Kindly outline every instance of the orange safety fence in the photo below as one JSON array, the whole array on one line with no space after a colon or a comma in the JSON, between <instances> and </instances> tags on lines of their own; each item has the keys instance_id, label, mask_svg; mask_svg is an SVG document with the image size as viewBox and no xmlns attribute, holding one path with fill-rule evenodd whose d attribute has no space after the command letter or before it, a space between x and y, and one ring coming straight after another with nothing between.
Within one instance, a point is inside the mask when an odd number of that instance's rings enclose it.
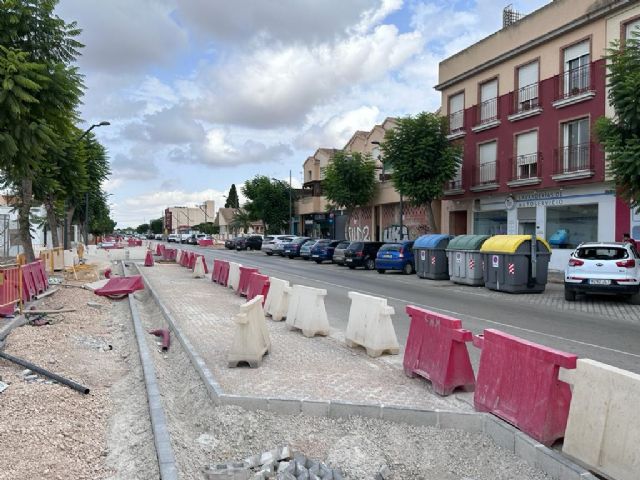
<instances>
[{"instance_id":1,"label":"orange safety fence","mask_svg":"<svg viewBox=\"0 0 640 480\"><path fill-rule=\"evenodd\" d=\"M10 315L14 313L17 304L22 302L21 294L22 288L22 281L21 268L17 265L8 266L0 267L0 315Z\"/></svg>"}]
</instances>

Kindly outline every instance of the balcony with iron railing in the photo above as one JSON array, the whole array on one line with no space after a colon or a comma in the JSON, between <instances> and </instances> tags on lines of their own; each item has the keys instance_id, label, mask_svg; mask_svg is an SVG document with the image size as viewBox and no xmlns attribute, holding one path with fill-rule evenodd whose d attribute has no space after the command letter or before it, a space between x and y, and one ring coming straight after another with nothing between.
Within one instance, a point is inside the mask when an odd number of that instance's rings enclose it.
<instances>
[{"instance_id":1,"label":"balcony with iron railing","mask_svg":"<svg viewBox=\"0 0 640 480\"><path fill-rule=\"evenodd\" d=\"M459 138L465 135L464 124L464 110L460 110L449 114L449 132L448 139L452 140L456 138Z\"/></svg>"},{"instance_id":2,"label":"balcony with iron railing","mask_svg":"<svg viewBox=\"0 0 640 480\"><path fill-rule=\"evenodd\" d=\"M580 102L588 100L595 96L594 68L592 64L588 64L580 67L565 71L556 77L556 99L553 103L553 107L560 108Z\"/></svg>"},{"instance_id":3,"label":"balcony with iron railing","mask_svg":"<svg viewBox=\"0 0 640 480\"><path fill-rule=\"evenodd\" d=\"M458 195L465 192L462 186L462 174L461 171L458 175L451 180L445 183L444 190L444 196Z\"/></svg>"},{"instance_id":4,"label":"balcony with iron railing","mask_svg":"<svg viewBox=\"0 0 640 480\"><path fill-rule=\"evenodd\" d=\"M536 184L542 182L542 163L543 157L541 152L536 152L531 154L519 155L510 159L511 169L511 179L508 183L509 186L520 186Z\"/></svg>"},{"instance_id":5,"label":"balcony with iron railing","mask_svg":"<svg viewBox=\"0 0 640 480\"><path fill-rule=\"evenodd\" d=\"M475 114L476 124L472 127L472 131L477 132L498 126L500 125L499 114L499 98L496 97L485 101L475 106Z\"/></svg>"},{"instance_id":6,"label":"balcony with iron railing","mask_svg":"<svg viewBox=\"0 0 640 480\"><path fill-rule=\"evenodd\" d=\"M498 182L499 175L498 177L499 170L498 163L494 161L495 162L490 162L478 163L474 165L471 191L479 191L497 189L499 185Z\"/></svg>"},{"instance_id":7,"label":"balcony with iron railing","mask_svg":"<svg viewBox=\"0 0 640 480\"><path fill-rule=\"evenodd\" d=\"M552 178L558 181L571 180L590 177L595 174L594 163L594 144L590 142L571 145L555 149L554 173Z\"/></svg>"},{"instance_id":8,"label":"balcony with iron railing","mask_svg":"<svg viewBox=\"0 0 640 480\"><path fill-rule=\"evenodd\" d=\"M515 91L510 93L510 107L509 120L514 121L536 115L542 112L539 83L536 83L525 86Z\"/></svg>"}]
</instances>

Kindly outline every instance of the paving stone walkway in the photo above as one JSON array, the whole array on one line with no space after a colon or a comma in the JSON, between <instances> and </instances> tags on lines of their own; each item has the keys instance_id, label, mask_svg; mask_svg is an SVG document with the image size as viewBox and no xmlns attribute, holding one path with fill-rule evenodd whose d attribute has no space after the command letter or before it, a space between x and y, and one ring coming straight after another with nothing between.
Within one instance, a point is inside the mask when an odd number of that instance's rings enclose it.
<instances>
[{"instance_id":1,"label":"paving stone walkway","mask_svg":"<svg viewBox=\"0 0 640 480\"><path fill-rule=\"evenodd\" d=\"M306 338L299 331L290 331L283 322L267 321L272 347L272 352L265 357L260 368L227 368L227 354L231 345L234 329L233 317L245 300L228 289L204 279L193 279L191 272L176 265L158 264L152 268L141 268L142 272L154 288L172 315L178 327L202 357L225 393L271 397L280 397L315 400L335 400L351 402L408 406L418 408L463 411L471 411L471 393L463 392L444 398L433 393L429 382L419 378L409 379L401 369L401 356L369 358L362 349L350 349L338 340L341 332L333 332L331 337Z\"/></svg>"}]
</instances>

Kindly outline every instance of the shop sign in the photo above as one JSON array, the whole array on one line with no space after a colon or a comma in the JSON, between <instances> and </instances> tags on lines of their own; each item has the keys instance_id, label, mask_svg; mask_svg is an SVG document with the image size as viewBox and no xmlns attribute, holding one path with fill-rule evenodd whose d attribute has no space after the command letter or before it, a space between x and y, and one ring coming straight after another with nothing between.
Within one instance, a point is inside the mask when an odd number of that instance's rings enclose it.
<instances>
[{"instance_id":1,"label":"shop sign","mask_svg":"<svg viewBox=\"0 0 640 480\"><path fill-rule=\"evenodd\" d=\"M525 207L552 206L563 205L563 192L558 190L559 191L535 192L516 195L515 199L519 208Z\"/></svg>"}]
</instances>

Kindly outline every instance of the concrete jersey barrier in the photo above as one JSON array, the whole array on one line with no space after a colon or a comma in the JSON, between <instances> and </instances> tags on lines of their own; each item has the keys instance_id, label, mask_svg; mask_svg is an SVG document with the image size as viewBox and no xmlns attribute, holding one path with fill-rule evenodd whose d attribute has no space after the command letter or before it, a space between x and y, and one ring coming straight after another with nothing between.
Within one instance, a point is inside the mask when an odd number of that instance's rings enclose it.
<instances>
[{"instance_id":1,"label":"concrete jersey barrier","mask_svg":"<svg viewBox=\"0 0 640 480\"><path fill-rule=\"evenodd\" d=\"M289 328L294 328L302 330L303 335L307 337L312 337L316 335L329 335L330 328L325 307L324 298L327 294L327 290L299 285L293 285L286 317L286 322Z\"/></svg>"},{"instance_id":2,"label":"concrete jersey barrier","mask_svg":"<svg viewBox=\"0 0 640 480\"><path fill-rule=\"evenodd\" d=\"M281 321L286 317L291 289L289 282L274 277L270 277L270 286L264 306L265 313L275 321Z\"/></svg>"},{"instance_id":3,"label":"concrete jersey barrier","mask_svg":"<svg viewBox=\"0 0 640 480\"><path fill-rule=\"evenodd\" d=\"M348 295L351 300L351 304L345 338L347 345L351 347L359 345L365 348L368 355L376 358L386 351L392 354L399 354L399 345L391 317L395 312L393 307L387 305L387 299L376 297L355 292L349 292Z\"/></svg>"},{"instance_id":4,"label":"concrete jersey barrier","mask_svg":"<svg viewBox=\"0 0 640 480\"><path fill-rule=\"evenodd\" d=\"M618 480L638 480L640 473L640 418L637 413L638 399L640 399L640 375L589 359L578 359L576 370L560 370L560 380L571 384L573 388L572 399L562 452L586 465L592 470Z\"/></svg>"},{"instance_id":5,"label":"concrete jersey barrier","mask_svg":"<svg viewBox=\"0 0 640 480\"><path fill-rule=\"evenodd\" d=\"M228 355L228 367L236 367L242 362L248 363L250 367L255 368L261 364L263 356L269 351L271 347L269 335L266 326L262 303L264 299L262 295L258 295L253 299L240 306L240 311L234 318L236 327L232 344L231 349Z\"/></svg>"}]
</instances>

